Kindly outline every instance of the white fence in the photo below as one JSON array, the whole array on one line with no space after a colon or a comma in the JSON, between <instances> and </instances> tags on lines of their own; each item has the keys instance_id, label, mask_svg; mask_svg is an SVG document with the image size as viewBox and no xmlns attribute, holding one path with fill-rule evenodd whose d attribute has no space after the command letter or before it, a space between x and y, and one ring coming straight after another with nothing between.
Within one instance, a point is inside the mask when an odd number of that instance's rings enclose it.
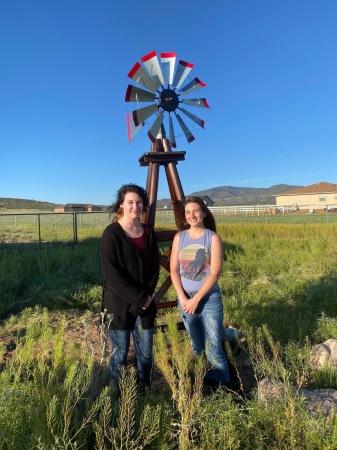
<instances>
[{"instance_id":1,"label":"white fence","mask_svg":"<svg viewBox=\"0 0 337 450\"><path fill-rule=\"evenodd\" d=\"M227 206L209 207L210 211L214 213L221 214L245 214L252 215L261 213L263 214L286 213L290 213L298 211L312 213L318 211L337 212L337 204L310 204L304 205L292 204L290 205L260 205L238 206Z\"/></svg>"}]
</instances>

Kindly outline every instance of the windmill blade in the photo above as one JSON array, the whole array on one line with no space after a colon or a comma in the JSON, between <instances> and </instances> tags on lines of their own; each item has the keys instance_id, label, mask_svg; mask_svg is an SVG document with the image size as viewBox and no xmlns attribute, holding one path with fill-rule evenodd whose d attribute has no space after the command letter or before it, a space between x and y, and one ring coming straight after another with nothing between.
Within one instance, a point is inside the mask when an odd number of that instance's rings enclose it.
<instances>
[{"instance_id":1,"label":"windmill blade","mask_svg":"<svg viewBox=\"0 0 337 450\"><path fill-rule=\"evenodd\" d=\"M127 118L127 125L128 141L130 142L134 137L142 128L145 124L145 122L141 123L137 126L135 126L134 122L130 115L130 113L127 113L126 120Z\"/></svg>"},{"instance_id":2,"label":"windmill blade","mask_svg":"<svg viewBox=\"0 0 337 450\"><path fill-rule=\"evenodd\" d=\"M194 64L186 62L182 60L180 60L178 65L176 71L172 84L175 88L179 88L187 76L190 71L194 66Z\"/></svg>"},{"instance_id":3,"label":"windmill blade","mask_svg":"<svg viewBox=\"0 0 337 450\"><path fill-rule=\"evenodd\" d=\"M161 63L164 80L166 84L172 84L174 72L176 58L176 54L175 52L172 52L168 53L161 53L160 55L161 59Z\"/></svg>"},{"instance_id":4,"label":"windmill blade","mask_svg":"<svg viewBox=\"0 0 337 450\"><path fill-rule=\"evenodd\" d=\"M209 106L205 98L202 98L198 99L185 99L181 100L181 104L182 103L186 105L202 107L209 108Z\"/></svg>"},{"instance_id":5,"label":"windmill blade","mask_svg":"<svg viewBox=\"0 0 337 450\"><path fill-rule=\"evenodd\" d=\"M132 85L128 85L128 86L125 97L125 101L128 102L134 101L139 102L151 102L155 101L156 97L156 95L155 94L144 90L140 88L136 87Z\"/></svg>"},{"instance_id":6,"label":"windmill blade","mask_svg":"<svg viewBox=\"0 0 337 450\"><path fill-rule=\"evenodd\" d=\"M183 120L180 116L180 115L176 113L176 117L183 132L188 142L188 143L192 142L195 138L192 134Z\"/></svg>"},{"instance_id":7,"label":"windmill blade","mask_svg":"<svg viewBox=\"0 0 337 450\"><path fill-rule=\"evenodd\" d=\"M200 89L206 86L206 84L201 81L197 78L193 78L195 79L193 80L186 85L181 89L178 91L183 95L185 95L198 89Z\"/></svg>"},{"instance_id":8,"label":"windmill blade","mask_svg":"<svg viewBox=\"0 0 337 450\"><path fill-rule=\"evenodd\" d=\"M159 83L158 86L164 84L164 81L162 73L157 55L155 51L153 51L148 54L142 57L141 60L143 63L145 67L155 82L155 83Z\"/></svg>"},{"instance_id":9,"label":"windmill blade","mask_svg":"<svg viewBox=\"0 0 337 450\"><path fill-rule=\"evenodd\" d=\"M174 131L173 125L173 121L171 115L169 117L169 143L172 148L176 148L176 143Z\"/></svg>"},{"instance_id":10,"label":"windmill blade","mask_svg":"<svg viewBox=\"0 0 337 450\"><path fill-rule=\"evenodd\" d=\"M164 117L163 111L162 113L161 110L158 114L158 116L152 125L149 131L148 132L148 136L154 144L162 124Z\"/></svg>"},{"instance_id":11,"label":"windmill blade","mask_svg":"<svg viewBox=\"0 0 337 450\"><path fill-rule=\"evenodd\" d=\"M151 116L153 114L158 111L158 107L155 103L154 105L150 105L133 111L132 116L135 126L137 126L143 122L145 122L147 118Z\"/></svg>"},{"instance_id":12,"label":"windmill blade","mask_svg":"<svg viewBox=\"0 0 337 450\"><path fill-rule=\"evenodd\" d=\"M155 92L159 86L160 84L156 83L145 70L140 64L141 63L137 62L128 74L128 77L132 79L139 84L143 86L147 89L153 92Z\"/></svg>"},{"instance_id":13,"label":"windmill blade","mask_svg":"<svg viewBox=\"0 0 337 450\"><path fill-rule=\"evenodd\" d=\"M204 129L204 120L203 120L191 113L185 109L184 108L180 108L182 112L186 115L197 124Z\"/></svg>"},{"instance_id":14,"label":"windmill blade","mask_svg":"<svg viewBox=\"0 0 337 450\"><path fill-rule=\"evenodd\" d=\"M161 125L160 131L162 139L166 139L167 135L166 134L166 130L164 125L164 121Z\"/></svg>"}]
</instances>

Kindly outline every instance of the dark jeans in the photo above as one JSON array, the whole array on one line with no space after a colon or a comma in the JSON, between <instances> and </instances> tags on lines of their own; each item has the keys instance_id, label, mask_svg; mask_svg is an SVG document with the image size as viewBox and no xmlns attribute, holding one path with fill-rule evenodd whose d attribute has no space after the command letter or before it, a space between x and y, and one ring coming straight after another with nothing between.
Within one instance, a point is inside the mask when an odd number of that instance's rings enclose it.
<instances>
[{"instance_id":1,"label":"dark jeans","mask_svg":"<svg viewBox=\"0 0 337 450\"><path fill-rule=\"evenodd\" d=\"M153 350L153 328L149 329L143 329L141 323L140 317L138 316L134 330L109 330L112 347L112 353L110 361L110 370L113 381L117 388L120 375L121 368L126 365L128 352L130 347L130 338L132 334L135 349L137 373L139 383L145 386L151 386L151 374L153 363L152 348Z\"/></svg>"}]
</instances>

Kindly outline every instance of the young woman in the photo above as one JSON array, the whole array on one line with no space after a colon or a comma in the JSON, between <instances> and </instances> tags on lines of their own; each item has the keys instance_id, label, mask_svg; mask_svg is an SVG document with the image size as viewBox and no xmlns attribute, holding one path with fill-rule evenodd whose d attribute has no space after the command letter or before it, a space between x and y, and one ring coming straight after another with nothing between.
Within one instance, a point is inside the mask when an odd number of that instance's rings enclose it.
<instances>
[{"instance_id":1,"label":"young woman","mask_svg":"<svg viewBox=\"0 0 337 450\"><path fill-rule=\"evenodd\" d=\"M191 197L186 200L185 207L185 225L187 229L176 234L173 243L170 261L171 279L177 293L178 307L190 339L193 350L198 356L203 350L212 367L205 376L205 383L213 387L222 386L229 386L230 378L227 360L223 348L223 305L218 280L221 274L223 255L222 241L216 231L214 217L200 197Z\"/></svg>"},{"instance_id":2,"label":"young woman","mask_svg":"<svg viewBox=\"0 0 337 450\"><path fill-rule=\"evenodd\" d=\"M116 196L116 201L112 206L112 210L117 214L111 224L107 226L103 234L101 244L101 262L104 281L102 307L112 318L109 332L112 345L112 351L110 366L112 379L117 389L121 369L126 363L132 334L135 348L137 373L141 387L150 386L153 361L152 357L154 320L156 313L156 306L152 298L157 282L159 274L159 256L156 238L154 230L140 223L140 219L144 210L148 207L148 199L145 189L133 184L126 184L119 189Z\"/></svg>"}]
</instances>

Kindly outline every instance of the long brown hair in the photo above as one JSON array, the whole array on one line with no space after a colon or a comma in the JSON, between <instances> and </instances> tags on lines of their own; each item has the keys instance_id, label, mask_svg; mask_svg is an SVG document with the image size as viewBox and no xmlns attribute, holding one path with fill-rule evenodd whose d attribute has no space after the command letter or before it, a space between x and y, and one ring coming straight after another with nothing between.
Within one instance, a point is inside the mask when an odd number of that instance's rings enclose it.
<instances>
[{"instance_id":1,"label":"long brown hair","mask_svg":"<svg viewBox=\"0 0 337 450\"><path fill-rule=\"evenodd\" d=\"M149 204L147 193L145 189L135 184L124 184L119 189L116 194L116 201L109 207L109 211L116 213L116 215L113 219L114 222L118 221L123 215L123 210L120 206L124 201L125 197L127 193L137 193L142 200L143 204L143 211L147 211L146 210Z\"/></svg>"},{"instance_id":2,"label":"long brown hair","mask_svg":"<svg viewBox=\"0 0 337 450\"><path fill-rule=\"evenodd\" d=\"M197 203L205 214L205 216L203 222L205 228L209 229L212 231L216 232L216 225L214 217L210 210L208 208L204 201L199 197L188 197L185 202L185 206L190 203ZM184 229L189 229L189 224L188 226L185 216L184 218Z\"/></svg>"}]
</instances>

